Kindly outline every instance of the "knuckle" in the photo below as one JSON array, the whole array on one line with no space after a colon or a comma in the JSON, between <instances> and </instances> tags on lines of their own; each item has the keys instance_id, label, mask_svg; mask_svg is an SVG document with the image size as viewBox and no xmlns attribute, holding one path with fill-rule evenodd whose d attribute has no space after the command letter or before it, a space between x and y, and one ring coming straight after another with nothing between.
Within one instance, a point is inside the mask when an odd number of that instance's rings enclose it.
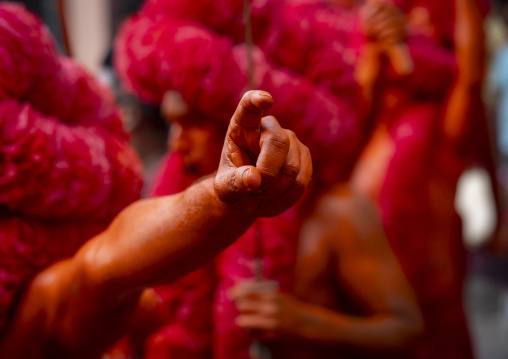
<instances>
[{"instance_id":1,"label":"knuckle","mask_svg":"<svg viewBox=\"0 0 508 359\"><path fill-rule=\"evenodd\" d=\"M271 146L275 147L281 150L287 150L289 149L289 145L288 141L286 141L278 139L271 139L270 142Z\"/></svg>"},{"instance_id":2,"label":"knuckle","mask_svg":"<svg viewBox=\"0 0 508 359\"><path fill-rule=\"evenodd\" d=\"M253 102L253 97L256 92L256 90L250 90L244 94L240 102L240 103L244 110L245 111L249 113L259 113L259 110Z\"/></svg>"},{"instance_id":3,"label":"knuckle","mask_svg":"<svg viewBox=\"0 0 508 359\"><path fill-rule=\"evenodd\" d=\"M279 131L272 133L268 139L268 141L272 146L285 150L289 149L289 145L290 143L289 138L284 132L280 132Z\"/></svg>"},{"instance_id":4,"label":"knuckle","mask_svg":"<svg viewBox=\"0 0 508 359\"><path fill-rule=\"evenodd\" d=\"M240 102L245 107L250 108L251 106L251 97L254 95L255 91L256 90L248 90L243 96Z\"/></svg>"},{"instance_id":5,"label":"knuckle","mask_svg":"<svg viewBox=\"0 0 508 359\"><path fill-rule=\"evenodd\" d=\"M294 183L293 191L295 197L298 197L302 195L306 188L306 183L304 183L304 181L300 179L301 180L296 180Z\"/></svg>"},{"instance_id":6,"label":"knuckle","mask_svg":"<svg viewBox=\"0 0 508 359\"><path fill-rule=\"evenodd\" d=\"M294 131L293 131L289 129L285 129L286 133L287 133L288 137L293 138L297 138L297 137Z\"/></svg>"},{"instance_id":7,"label":"knuckle","mask_svg":"<svg viewBox=\"0 0 508 359\"><path fill-rule=\"evenodd\" d=\"M258 167L258 169L262 176L264 180L267 180L272 181L276 178L277 174L271 169L263 167Z\"/></svg>"},{"instance_id":8,"label":"knuckle","mask_svg":"<svg viewBox=\"0 0 508 359\"><path fill-rule=\"evenodd\" d=\"M274 116L269 115L262 118L261 123L261 128L265 130L274 130L278 129L282 130L280 127L280 125L277 120Z\"/></svg>"},{"instance_id":9,"label":"knuckle","mask_svg":"<svg viewBox=\"0 0 508 359\"><path fill-rule=\"evenodd\" d=\"M286 163L283 168L282 171L283 174L288 177L294 179L297 177L300 171L300 167L296 165L293 163Z\"/></svg>"}]
</instances>

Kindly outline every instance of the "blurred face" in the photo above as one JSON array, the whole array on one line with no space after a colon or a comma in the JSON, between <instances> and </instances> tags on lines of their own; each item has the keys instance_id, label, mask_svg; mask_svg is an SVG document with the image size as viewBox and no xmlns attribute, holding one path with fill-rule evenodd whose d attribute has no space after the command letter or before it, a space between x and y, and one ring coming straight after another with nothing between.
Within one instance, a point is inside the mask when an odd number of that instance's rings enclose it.
<instances>
[{"instance_id":1,"label":"blurred face","mask_svg":"<svg viewBox=\"0 0 508 359\"><path fill-rule=\"evenodd\" d=\"M187 105L183 100L180 94L174 91L168 91L164 97L161 108L163 116L170 125L170 133L168 141L169 149L177 152L182 156L185 166L186 172L201 176L207 175L217 170L222 150L223 141L226 129L216 124L206 123L206 121L196 123L191 117L196 115L191 113Z\"/></svg>"},{"instance_id":2,"label":"blurred face","mask_svg":"<svg viewBox=\"0 0 508 359\"><path fill-rule=\"evenodd\" d=\"M224 131L211 124L194 125L183 124L177 121L171 123L169 139L169 147L171 151L176 151L182 156L185 166L187 172L200 176L207 175L217 170L222 150Z\"/></svg>"}]
</instances>

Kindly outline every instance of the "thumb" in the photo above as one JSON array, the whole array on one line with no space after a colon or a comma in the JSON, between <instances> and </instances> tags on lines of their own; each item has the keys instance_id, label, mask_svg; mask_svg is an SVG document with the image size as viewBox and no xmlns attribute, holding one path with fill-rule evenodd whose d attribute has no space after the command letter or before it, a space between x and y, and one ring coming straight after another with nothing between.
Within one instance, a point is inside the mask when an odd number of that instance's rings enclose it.
<instances>
[{"instance_id":1,"label":"thumb","mask_svg":"<svg viewBox=\"0 0 508 359\"><path fill-rule=\"evenodd\" d=\"M262 180L259 171L253 166L241 166L243 167L229 169L223 172L220 170L215 179L215 190L220 200L224 203L232 205L237 203L244 195L252 193L259 189Z\"/></svg>"}]
</instances>

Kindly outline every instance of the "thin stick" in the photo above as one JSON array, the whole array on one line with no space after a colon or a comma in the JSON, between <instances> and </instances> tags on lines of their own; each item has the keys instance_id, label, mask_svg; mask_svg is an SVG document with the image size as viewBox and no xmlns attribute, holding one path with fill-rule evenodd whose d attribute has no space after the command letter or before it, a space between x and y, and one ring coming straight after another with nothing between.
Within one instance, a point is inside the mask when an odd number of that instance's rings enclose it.
<instances>
[{"instance_id":1,"label":"thin stick","mask_svg":"<svg viewBox=\"0 0 508 359\"><path fill-rule=\"evenodd\" d=\"M248 86L251 91L254 87L254 74L253 49L252 23L251 18L251 10L249 0L244 0L243 7L243 19L245 30L245 38L247 61L247 66ZM255 249L256 257L254 265L255 278L260 281L263 279L262 266L263 246L261 224L259 220L254 223L255 229Z\"/></svg>"},{"instance_id":2,"label":"thin stick","mask_svg":"<svg viewBox=\"0 0 508 359\"><path fill-rule=\"evenodd\" d=\"M254 264L255 268L254 267L255 276L256 280L261 281L263 280L263 268L262 264L263 252L263 247L262 228L261 223L259 218L255 223L255 246L256 256Z\"/></svg>"},{"instance_id":3,"label":"thin stick","mask_svg":"<svg viewBox=\"0 0 508 359\"><path fill-rule=\"evenodd\" d=\"M72 51L70 43L67 25L66 17L66 13L65 9L64 0L57 0L57 6L60 25L60 27L62 38L64 48L67 56L72 57Z\"/></svg>"},{"instance_id":4,"label":"thin stick","mask_svg":"<svg viewBox=\"0 0 508 359\"><path fill-rule=\"evenodd\" d=\"M247 61L248 85L250 90L254 89L254 74L253 49L252 23L251 20L251 9L250 5L249 0L244 0L243 13L243 19L245 30L245 38Z\"/></svg>"}]
</instances>

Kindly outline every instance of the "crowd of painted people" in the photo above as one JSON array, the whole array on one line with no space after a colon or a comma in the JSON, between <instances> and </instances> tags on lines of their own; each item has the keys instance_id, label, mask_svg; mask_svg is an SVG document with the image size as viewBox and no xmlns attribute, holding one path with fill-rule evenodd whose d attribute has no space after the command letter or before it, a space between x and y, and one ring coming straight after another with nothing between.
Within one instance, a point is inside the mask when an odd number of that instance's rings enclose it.
<instances>
[{"instance_id":1,"label":"crowd of painted people","mask_svg":"<svg viewBox=\"0 0 508 359\"><path fill-rule=\"evenodd\" d=\"M291 130L310 150L314 172L312 181L297 204L283 213L255 220L234 242L214 258L172 277L167 283L130 264L128 251L124 262L111 261L110 267L125 266L142 290L128 313L115 314L115 306L104 311L108 320L117 320L123 327L105 340L64 334L79 322L62 313L56 334L45 328L39 357L57 357L60 346L78 359L82 342L102 349L108 358L265 358L267 351L272 358L474 358L462 302L467 253L463 245L461 220L453 207L458 178L470 166L483 166L496 182L495 167L481 95L485 61L483 23L490 5L484 0L399 0L393 1L319 0L251 0L250 5L251 44L247 44L243 0L147 0L138 12L125 21L114 43L114 67L125 90L144 102L159 106L170 127L168 150L152 182L149 196L160 197L181 193L222 166L223 142L232 115L245 92L254 88L270 93L275 103L263 114L274 116L283 127ZM25 339L19 333L30 312L30 290L46 270L69 258L78 258L87 241L103 231L119 212L140 197L143 169L122 128L122 116L110 93L73 61L59 54L44 24L19 4L0 3L0 275L0 353L14 354ZM281 178L296 176L290 166L283 166ZM154 254L160 246L133 247ZM195 226L194 232L207 231L206 226ZM124 283L110 278L109 287Z\"/></svg>"}]
</instances>

